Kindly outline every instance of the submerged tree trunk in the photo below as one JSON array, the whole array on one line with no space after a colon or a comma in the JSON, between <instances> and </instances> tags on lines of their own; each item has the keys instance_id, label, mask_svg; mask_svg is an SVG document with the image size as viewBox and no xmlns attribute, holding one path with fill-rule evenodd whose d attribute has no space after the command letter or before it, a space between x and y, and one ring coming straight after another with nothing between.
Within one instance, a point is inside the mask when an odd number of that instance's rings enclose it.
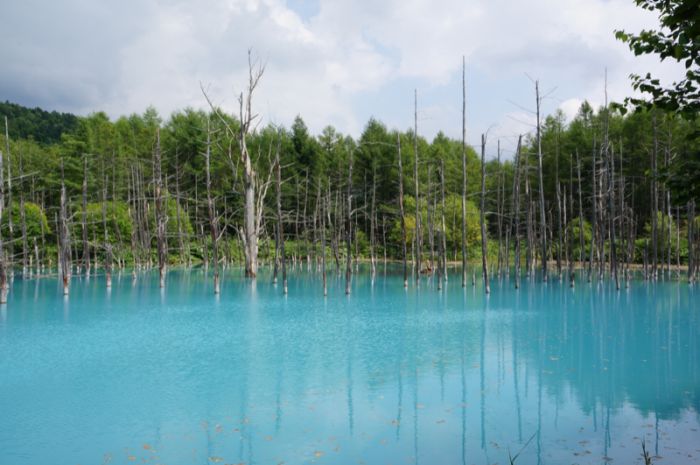
<instances>
[{"instance_id":1,"label":"submerged tree trunk","mask_svg":"<svg viewBox=\"0 0 700 465\"><path fill-rule=\"evenodd\" d=\"M275 170L276 180L275 184L276 190L276 205L277 227L279 242L283 288L283 293L287 295L288 288L287 284L286 261L285 243L282 217L281 198L281 170L280 151L278 146L275 158Z\"/></svg>"},{"instance_id":2,"label":"submerged tree trunk","mask_svg":"<svg viewBox=\"0 0 700 465\"><path fill-rule=\"evenodd\" d=\"M403 174L401 151L401 146L400 135L397 135L398 168L399 182L399 204L401 228L402 239L401 237L402 246L403 274L404 288L408 287L407 248L406 242L407 240L407 236L404 205L404 197Z\"/></svg>"},{"instance_id":3,"label":"submerged tree trunk","mask_svg":"<svg viewBox=\"0 0 700 465\"><path fill-rule=\"evenodd\" d=\"M7 272L6 267L4 246L2 234L2 230L0 227L0 305L7 303L8 286L7 279ZM4 183L3 160L3 154L1 149L0 152L0 224L2 221L3 210L4 204Z\"/></svg>"},{"instance_id":4,"label":"submerged tree trunk","mask_svg":"<svg viewBox=\"0 0 700 465\"><path fill-rule=\"evenodd\" d=\"M543 281L547 282L548 278L547 271L547 233L544 191L543 168L541 140L540 109L541 98L540 97L538 80L535 84L536 90L536 110L537 126L536 133L537 143L538 165L539 193L541 232L541 255L542 265Z\"/></svg>"},{"instance_id":5,"label":"submerged tree trunk","mask_svg":"<svg viewBox=\"0 0 700 465\"><path fill-rule=\"evenodd\" d=\"M462 105L462 196L461 203L462 213L461 242L462 264L462 287L466 287L467 277L467 264L466 241L466 197L467 193L466 148L466 99L465 60L463 56L462 83L463 98Z\"/></svg>"},{"instance_id":6,"label":"submerged tree trunk","mask_svg":"<svg viewBox=\"0 0 700 465\"><path fill-rule=\"evenodd\" d=\"M211 131L209 125L209 121L207 121L207 138L205 156L205 170L206 180L207 202L207 208L210 233L212 244L212 252L214 288L214 294L220 294L218 243L219 236L217 220L211 190L211 138Z\"/></svg>"},{"instance_id":7,"label":"submerged tree trunk","mask_svg":"<svg viewBox=\"0 0 700 465\"><path fill-rule=\"evenodd\" d=\"M480 217L481 234L482 256L482 271L484 283L484 289L486 294L490 293L489 275L488 271L487 252L487 239L485 223L485 196L486 192L485 185L485 155L486 137L482 133L481 140L481 194Z\"/></svg>"},{"instance_id":8,"label":"submerged tree trunk","mask_svg":"<svg viewBox=\"0 0 700 465\"><path fill-rule=\"evenodd\" d=\"M111 289L112 281L112 248L108 232L107 223L107 190L108 180L105 174L104 178L104 184L102 194L102 216L104 240L104 251L105 255L104 260L104 264L106 280L106 287ZM104 165L103 167L103 175L104 173Z\"/></svg>"},{"instance_id":9,"label":"submerged tree trunk","mask_svg":"<svg viewBox=\"0 0 700 465\"><path fill-rule=\"evenodd\" d=\"M520 237L520 173L521 169L520 164L522 136L519 136L515 156L515 169L513 187L513 198L512 207L515 217L514 223L515 231L515 255L514 259L515 277L515 288L518 289L520 282L520 266L521 262L520 245L521 242Z\"/></svg>"},{"instance_id":10,"label":"submerged tree trunk","mask_svg":"<svg viewBox=\"0 0 700 465\"><path fill-rule=\"evenodd\" d=\"M695 270L696 266L695 249L695 203L692 199L688 204L688 275L688 279L689 283L693 283L695 279Z\"/></svg>"},{"instance_id":11,"label":"submerged tree trunk","mask_svg":"<svg viewBox=\"0 0 700 465\"><path fill-rule=\"evenodd\" d=\"M84 155L83 179L82 188L82 231L83 253L83 265L85 268L85 272L86 276L89 276L91 267L88 238L87 217L87 200L88 180L87 155Z\"/></svg>"},{"instance_id":12,"label":"submerged tree trunk","mask_svg":"<svg viewBox=\"0 0 700 465\"><path fill-rule=\"evenodd\" d=\"M345 294L349 295L351 291L351 277L352 269L351 271L352 259L352 181L353 159L353 154L350 150L349 159L347 185L347 196L346 200L347 204L347 219L346 242L347 251L346 262L346 267Z\"/></svg>"},{"instance_id":13,"label":"submerged tree trunk","mask_svg":"<svg viewBox=\"0 0 700 465\"><path fill-rule=\"evenodd\" d=\"M262 224L263 204L268 184L258 185L258 173L250 154L247 144L247 139L257 115L252 113L252 96L264 73L264 66L253 62L250 49L248 55L248 82L245 92L241 92L238 99L239 103L239 127L236 131L221 114L208 97L202 87L202 91L212 110L217 114L229 133L238 139L240 155L239 161L242 166L243 174L244 206L244 219L241 237L245 259L245 276L251 278L256 278L258 269L258 240Z\"/></svg>"},{"instance_id":14,"label":"submerged tree trunk","mask_svg":"<svg viewBox=\"0 0 700 465\"><path fill-rule=\"evenodd\" d=\"M443 271L442 274L444 281L448 281L446 250L447 249L446 242L446 232L445 211L446 207L445 194L444 159L440 159L440 172L441 194L441 255Z\"/></svg>"},{"instance_id":15,"label":"submerged tree trunk","mask_svg":"<svg viewBox=\"0 0 700 465\"><path fill-rule=\"evenodd\" d=\"M68 226L67 209L67 196L65 184L63 165L63 161L61 161L61 182L60 203L59 218L60 222L59 229L59 258L63 289L63 294L68 296L70 287L71 273L71 262L70 239L70 230Z\"/></svg>"},{"instance_id":16,"label":"submerged tree trunk","mask_svg":"<svg viewBox=\"0 0 700 465\"><path fill-rule=\"evenodd\" d=\"M167 264L166 222L165 207L163 203L163 184L161 162L160 129L158 128L156 134L156 144L154 150L154 175L156 220L157 240L157 248L159 272L159 284L161 288L165 286L165 277Z\"/></svg>"},{"instance_id":17,"label":"submerged tree trunk","mask_svg":"<svg viewBox=\"0 0 700 465\"><path fill-rule=\"evenodd\" d=\"M416 226L414 235L415 237L416 268L416 281L419 282L421 273L422 238L419 189L418 165L419 161L418 152L417 125L417 89L414 92L414 168L415 193L416 213L415 222Z\"/></svg>"}]
</instances>

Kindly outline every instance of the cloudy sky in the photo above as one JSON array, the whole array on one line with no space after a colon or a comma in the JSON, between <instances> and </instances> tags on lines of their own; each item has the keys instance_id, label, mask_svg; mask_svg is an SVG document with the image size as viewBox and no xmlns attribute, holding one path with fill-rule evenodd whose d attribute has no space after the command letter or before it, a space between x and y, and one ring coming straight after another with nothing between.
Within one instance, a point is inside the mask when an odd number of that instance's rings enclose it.
<instances>
[{"instance_id":1,"label":"cloudy sky","mask_svg":"<svg viewBox=\"0 0 700 465\"><path fill-rule=\"evenodd\" d=\"M315 134L329 123L342 132L357 136L372 115L393 128L409 128L413 122L413 89L418 89L419 133L431 139L440 129L452 137L461 138L461 66L463 54L467 60L468 142L477 143L480 133L489 130L489 141L501 138L508 147L516 135L531 130L535 78L548 96L543 103L545 113L560 108L572 116L584 98L597 105L603 102L605 68L608 73L608 89L611 100L630 95L629 73L652 71L668 81L679 74L678 66L658 63L653 57L637 58L613 38L613 29L621 28L633 31L656 26L656 16L635 6L632 0L202 0L4 0L0 8L3 24L0 33L0 99L48 109L86 114L102 110L115 117L155 106L163 116L187 106L205 108L199 84L206 85L214 102L234 111L237 96L245 82L248 48L267 65L254 105L264 121L288 125L300 113Z\"/></svg>"}]
</instances>

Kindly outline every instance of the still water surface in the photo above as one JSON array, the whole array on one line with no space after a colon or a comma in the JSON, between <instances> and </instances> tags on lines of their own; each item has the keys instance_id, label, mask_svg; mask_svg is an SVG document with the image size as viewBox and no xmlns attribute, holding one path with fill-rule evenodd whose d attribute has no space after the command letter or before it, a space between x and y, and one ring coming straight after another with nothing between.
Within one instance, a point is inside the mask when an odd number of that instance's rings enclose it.
<instances>
[{"instance_id":1,"label":"still water surface","mask_svg":"<svg viewBox=\"0 0 700 465\"><path fill-rule=\"evenodd\" d=\"M373 283L368 274L355 275L352 295L346 298L341 277L329 277L329 297L323 298L318 274L292 274L286 298L265 273L252 285L237 269L226 273L220 297L214 297L210 280L202 270L169 272L166 290L158 289L157 274L115 276L113 290L106 292L103 278L74 279L69 299L63 299L56 279L15 280L8 305L0 310L0 464L301 464L502 464L524 447L517 465L539 464L638 463L643 438L649 450L666 463L700 463L700 290L679 282L633 283L630 289L617 292L606 284L527 284L517 292L509 281L493 282L491 297L485 297L479 284L463 289L456 274L441 293L429 282L404 290L399 275L379 273Z\"/></svg>"}]
</instances>

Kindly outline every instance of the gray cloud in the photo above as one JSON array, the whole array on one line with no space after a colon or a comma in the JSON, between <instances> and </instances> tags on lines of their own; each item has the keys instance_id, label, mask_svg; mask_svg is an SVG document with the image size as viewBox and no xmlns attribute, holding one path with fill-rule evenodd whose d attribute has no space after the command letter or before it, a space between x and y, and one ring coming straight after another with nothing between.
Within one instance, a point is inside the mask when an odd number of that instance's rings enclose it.
<instances>
[{"instance_id":1,"label":"gray cloud","mask_svg":"<svg viewBox=\"0 0 700 465\"><path fill-rule=\"evenodd\" d=\"M410 126L410 102L413 86L422 89L426 136L441 128L458 137L459 74L462 54L466 54L478 88L469 90L479 94L470 108L470 138L494 124L519 131L506 115L517 111L507 101L526 102L532 92L524 71L558 88L556 98L570 111L574 102L602 95L603 70L607 65L612 98L629 93L628 73L648 68L670 77L676 72L651 60L637 60L613 38L612 30L620 26L634 30L655 25L655 19L626 0L533 0L525 3L512 0L443 0L438 3L421 0L345 0L321 1L305 10L295 3L291 9L284 0L92 0L63 0L59 2L29 0L3 3L0 12L5 20L0 32L0 98L52 109L82 113L103 109L113 116L142 111L151 103L164 114L185 106L204 107L198 83L208 84L212 98L230 110L235 109L235 95L245 83L247 49L251 46L268 67L255 102L266 121L288 124L300 112L314 132L331 123L344 132L358 134L370 114L403 127Z\"/></svg>"}]
</instances>

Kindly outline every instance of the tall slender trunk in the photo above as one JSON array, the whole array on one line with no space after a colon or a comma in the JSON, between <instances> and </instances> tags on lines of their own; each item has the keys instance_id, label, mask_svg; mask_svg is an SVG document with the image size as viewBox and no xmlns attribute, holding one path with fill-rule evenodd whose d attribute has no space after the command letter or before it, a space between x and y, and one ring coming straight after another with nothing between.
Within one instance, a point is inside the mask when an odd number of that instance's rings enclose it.
<instances>
[{"instance_id":1,"label":"tall slender trunk","mask_svg":"<svg viewBox=\"0 0 700 465\"><path fill-rule=\"evenodd\" d=\"M422 237L420 204L418 168L419 161L418 150L417 123L417 90L414 90L414 170L415 192L416 215L415 220L416 227L415 232L416 273L416 281L419 282L421 273Z\"/></svg>"},{"instance_id":2,"label":"tall slender trunk","mask_svg":"<svg viewBox=\"0 0 700 465\"><path fill-rule=\"evenodd\" d=\"M82 231L83 253L82 261L85 268L85 274L89 276L91 267L87 223L87 197L88 183L87 178L88 178L87 155L84 155L83 177L82 188Z\"/></svg>"},{"instance_id":3,"label":"tall slender trunk","mask_svg":"<svg viewBox=\"0 0 700 465\"><path fill-rule=\"evenodd\" d=\"M461 242L462 264L462 287L466 287L467 277L467 263L466 240L466 198L467 192L466 149L466 98L465 59L463 56L462 81L462 92L463 96L462 105L462 196L461 203L462 213Z\"/></svg>"},{"instance_id":4,"label":"tall slender trunk","mask_svg":"<svg viewBox=\"0 0 700 465\"><path fill-rule=\"evenodd\" d=\"M105 255L104 260L104 265L106 281L106 287L111 289L112 281L112 248L108 232L107 221L107 205L108 179L104 172L104 163L102 168L104 184L102 192L102 216L104 240L103 242Z\"/></svg>"},{"instance_id":5,"label":"tall slender trunk","mask_svg":"<svg viewBox=\"0 0 700 465\"><path fill-rule=\"evenodd\" d=\"M286 260L285 241L282 215L281 198L281 170L280 151L278 146L275 157L276 195L276 203L277 225L279 240L283 287L283 293L287 295L288 289L287 283Z\"/></svg>"},{"instance_id":6,"label":"tall slender trunk","mask_svg":"<svg viewBox=\"0 0 700 465\"><path fill-rule=\"evenodd\" d=\"M30 256L29 251L27 235L27 227L24 196L24 188L23 184L24 182L23 163L22 154L20 150L19 155L19 190L20 202L19 206L20 220L20 224L22 239L22 274L23 278L28 277L29 271L29 260Z\"/></svg>"},{"instance_id":7,"label":"tall slender trunk","mask_svg":"<svg viewBox=\"0 0 700 465\"><path fill-rule=\"evenodd\" d=\"M0 305L7 303L8 286L7 279L7 272L6 267L4 246L1 227L0 230ZM0 223L2 222L2 218L4 206L4 183L3 160L3 154L1 149L0 152Z\"/></svg>"},{"instance_id":8,"label":"tall slender trunk","mask_svg":"<svg viewBox=\"0 0 700 465\"><path fill-rule=\"evenodd\" d=\"M219 260L218 251L218 242L219 238L218 223L211 190L211 132L209 120L207 122L207 137L205 155L205 170L207 198L207 206L208 218L212 248L213 275L214 283L214 293L219 295L220 291Z\"/></svg>"},{"instance_id":9,"label":"tall slender trunk","mask_svg":"<svg viewBox=\"0 0 700 465\"><path fill-rule=\"evenodd\" d=\"M520 244L520 173L521 169L520 165L521 161L521 148L522 136L519 136L515 156L515 169L513 186L512 207L515 217L514 221L515 235L515 255L514 259L515 277L515 289L519 288L521 271L520 268L521 263Z\"/></svg>"},{"instance_id":10,"label":"tall slender trunk","mask_svg":"<svg viewBox=\"0 0 700 465\"><path fill-rule=\"evenodd\" d=\"M653 134L653 147L651 161L652 178L651 181L651 213L652 235L652 279L657 279L658 255L658 240L657 223L658 201L657 174L657 164L658 144L657 125L656 112L654 112L652 116Z\"/></svg>"},{"instance_id":11,"label":"tall slender trunk","mask_svg":"<svg viewBox=\"0 0 700 465\"><path fill-rule=\"evenodd\" d=\"M446 239L446 230L445 213L446 207L445 192L444 159L440 158L440 173L441 195L441 246L443 273L444 282L448 280L446 250L447 250Z\"/></svg>"},{"instance_id":12,"label":"tall slender trunk","mask_svg":"<svg viewBox=\"0 0 700 465\"><path fill-rule=\"evenodd\" d=\"M404 205L404 196L403 173L401 151L401 146L400 133L397 137L397 151L399 183L399 204L401 228L401 233L403 269L404 288L407 288L408 284L407 251L407 244L406 246L407 236Z\"/></svg>"},{"instance_id":13,"label":"tall slender trunk","mask_svg":"<svg viewBox=\"0 0 700 465\"><path fill-rule=\"evenodd\" d=\"M562 280L562 205L561 189L559 177L560 142L561 124L557 124L557 131L556 145L555 158L555 177L557 204L557 272L559 281ZM564 195L564 197L564 203L566 200Z\"/></svg>"},{"instance_id":14,"label":"tall slender trunk","mask_svg":"<svg viewBox=\"0 0 700 465\"><path fill-rule=\"evenodd\" d=\"M154 150L154 175L156 219L157 227L157 246L159 273L159 283L161 288L165 286L166 262L167 258L166 227L166 216L164 210L165 208L163 200L163 185L161 159L160 131L159 127L156 132L156 144Z\"/></svg>"},{"instance_id":15,"label":"tall slender trunk","mask_svg":"<svg viewBox=\"0 0 700 465\"><path fill-rule=\"evenodd\" d=\"M6 115L4 119L5 125L5 141L7 169L7 204L10 209L10 214L8 214L8 231L7 246L8 250L7 259L8 263L5 264L9 273L8 279L12 282L14 273L12 264L14 244L14 231L13 216L11 213L11 208L13 203L12 198L12 185L11 158L8 119Z\"/></svg>"},{"instance_id":16,"label":"tall slender trunk","mask_svg":"<svg viewBox=\"0 0 700 465\"><path fill-rule=\"evenodd\" d=\"M376 256L375 251L376 243L375 239L376 221L376 168L373 167L372 180L371 206L370 219L370 250L371 272L372 276L374 276L376 272Z\"/></svg>"},{"instance_id":17,"label":"tall slender trunk","mask_svg":"<svg viewBox=\"0 0 700 465\"><path fill-rule=\"evenodd\" d=\"M597 218L598 214L597 209L597 188L596 173L597 169L596 162L596 156L595 137L594 139L593 145L592 178L592 185L593 189L592 202L592 217L591 230L592 234L591 243L591 248L589 252L588 275L588 282L591 282L592 278L592 271L593 263L597 242Z\"/></svg>"},{"instance_id":18,"label":"tall slender trunk","mask_svg":"<svg viewBox=\"0 0 700 465\"><path fill-rule=\"evenodd\" d=\"M695 270L696 266L695 251L695 204L694 200L688 201L688 271L687 271L689 283L693 283L695 279Z\"/></svg>"},{"instance_id":19,"label":"tall slender trunk","mask_svg":"<svg viewBox=\"0 0 700 465\"><path fill-rule=\"evenodd\" d=\"M544 194L543 165L543 159L541 143L540 107L541 100L539 92L539 84L537 80L535 83L536 95L536 110L537 126L536 131L538 162L539 194L539 203L541 228L541 255L542 265L543 281L547 282L548 278L547 271L547 260L548 256L547 249L547 235L546 216Z\"/></svg>"},{"instance_id":20,"label":"tall slender trunk","mask_svg":"<svg viewBox=\"0 0 700 465\"><path fill-rule=\"evenodd\" d=\"M326 260L326 218L324 210L324 205L327 203L322 200L319 206L320 211L321 231L321 266L323 289L323 295L328 296L327 285ZM328 203L330 202L330 198L328 196ZM319 193L320 191L320 184L319 186Z\"/></svg>"},{"instance_id":21,"label":"tall slender trunk","mask_svg":"<svg viewBox=\"0 0 700 465\"><path fill-rule=\"evenodd\" d=\"M346 240L347 254L346 259L345 294L349 295L351 291L352 257L352 182L353 160L353 153L351 149L349 156L347 186L347 194L346 198L347 206L347 221Z\"/></svg>"},{"instance_id":22,"label":"tall slender trunk","mask_svg":"<svg viewBox=\"0 0 700 465\"><path fill-rule=\"evenodd\" d=\"M67 210L67 195L64 175L63 162L61 159L61 184L60 201L59 218L60 222L59 227L59 258L63 288L63 294L68 296L70 287L71 273L70 229L68 225Z\"/></svg>"},{"instance_id":23,"label":"tall slender trunk","mask_svg":"<svg viewBox=\"0 0 700 465\"><path fill-rule=\"evenodd\" d=\"M486 294L490 293L489 275L488 271L487 252L487 236L485 224L485 198L486 194L485 181L485 154L486 138L484 134L482 134L481 139L481 196L480 215L482 259L482 271L484 283L484 289Z\"/></svg>"},{"instance_id":24,"label":"tall slender trunk","mask_svg":"<svg viewBox=\"0 0 700 465\"><path fill-rule=\"evenodd\" d=\"M185 254L185 243L183 235L183 228L180 209L181 196L180 187L180 171L178 151L176 147L175 158L175 184L176 206L176 224L178 236L178 241L180 261L189 265L189 254Z\"/></svg>"}]
</instances>

